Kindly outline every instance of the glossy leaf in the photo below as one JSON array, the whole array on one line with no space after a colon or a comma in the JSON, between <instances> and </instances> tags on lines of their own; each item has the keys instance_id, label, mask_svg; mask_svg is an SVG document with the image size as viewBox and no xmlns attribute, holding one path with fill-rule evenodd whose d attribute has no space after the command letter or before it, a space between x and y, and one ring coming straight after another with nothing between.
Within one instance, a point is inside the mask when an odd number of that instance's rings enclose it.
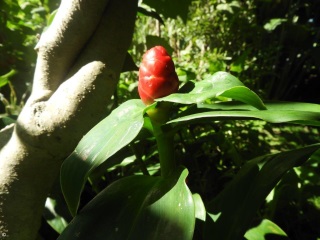
<instances>
[{"instance_id":1,"label":"glossy leaf","mask_svg":"<svg viewBox=\"0 0 320 240\"><path fill-rule=\"evenodd\" d=\"M246 163L234 178L218 196L206 206L207 210L211 215L218 216L216 219L209 218L205 227L205 239L222 239L222 235L224 240L242 239L252 220L257 210L271 191L286 172L296 166L303 164L314 152L320 148L320 144L314 144L306 147L291 151L283 152L276 154L261 156Z\"/></svg>"},{"instance_id":2,"label":"glossy leaf","mask_svg":"<svg viewBox=\"0 0 320 240\"><path fill-rule=\"evenodd\" d=\"M192 239L195 221L194 205L192 195L185 182L188 173L187 169L181 169L174 174L169 178L145 176L132 176L123 178L111 184L84 207L58 239L61 240L71 240L75 239L80 240L93 239L97 240L111 239L115 240L134 239L163 239L170 240L183 239L185 240Z\"/></svg>"},{"instance_id":3,"label":"glossy leaf","mask_svg":"<svg viewBox=\"0 0 320 240\"><path fill-rule=\"evenodd\" d=\"M277 110L265 110L261 111L208 111L193 114L181 117L173 120L167 123L175 123L191 121L198 119L205 119L207 118L211 120L232 119L258 119L273 123L285 123L283 122L300 123L296 121L308 121L306 122L301 122L305 124L315 125L320 124L320 112L295 111L291 110L283 110L285 111Z\"/></svg>"},{"instance_id":4,"label":"glossy leaf","mask_svg":"<svg viewBox=\"0 0 320 240\"><path fill-rule=\"evenodd\" d=\"M254 113L250 113L253 118L261 119L275 123L284 122L289 122L297 124L301 124L313 126L320 126L319 116L320 110L320 105L318 104L298 102L288 102L270 101L266 101L265 105L268 111L256 114ZM239 102L233 102L225 102L210 104L205 104L201 103L196 106L199 108L198 112L194 111L192 112L195 113L204 112L204 109L218 110L237 110L246 111L244 110L256 111L257 109L250 105ZM236 111L234 111L236 115Z\"/></svg>"},{"instance_id":5,"label":"glossy leaf","mask_svg":"<svg viewBox=\"0 0 320 240\"><path fill-rule=\"evenodd\" d=\"M204 204L200 195L198 194L193 194L193 199L195 207L195 217L200 220L203 221L207 220L206 219L206 210Z\"/></svg>"},{"instance_id":6,"label":"glossy leaf","mask_svg":"<svg viewBox=\"0 0 320 240\"><path fill-rule=\"evenodd\" d=\"M244 86L237 86L225 91L219 95L221 96L237 100L247 104L251 105L256 108L261 110L265 110L266 108L264 104L257 94L252 91L248 88Z\"/></svg>"},{"instance_id":7,"label":"glossy leaf","mask_svg":"<svg viewBox=\"0 0 320 240\"><path fill-rule=\"evenodd\" d=\"M265 236L268 235L272 235L287 236L286 234L278 225L271 221L267 219L264 219L259 225L253 228L252 228L246 232L245 237L248 240L265 240Z\"/></svg>"},{"instance_id":8,"label":"glossy leaf","mask_svg":"<svg viewBox=\"0 0 320 240\"><path fill-rule=\"evenodd\" d=\"M295 111L320 112L320 105L318 104L299 102L294 102L272 101L265 101L264 103L268 111L269 110L274 110L279 111L288 110ZM242 102L231 101L229 102L223 102L211 104L206 104L202 103L198 104L198 108L205 108L215 110L258 110L252 106L251 105L242 103Z\"/></svg>"},{"instance_id":9,"label":"glossy leaf","mask_svg":"<svg viewBox=\"0 0 320 240\"><path fill-rule=\"evenodd\" d=\"M62 165L61 172L61 184L62 190L70 211L72 215L75 215L79 204L79 199L84 185L91 171L104 162L111 156L128 144L135 138L142 128L144 122L143 113L144 115L145 106L141 100L129 100L116 109L107 117L99 123L83 137L73 153L66 159Z\"/></svg>"},{"instance_id":10,"label":"glossy leaf","mask_svg":"<svg viewBox=\"0 0 320 240\"><path fill-rule=\"evenodd\" d=\"M257 108L262 110L266 109L262 101L256 94L246 87L237 78L230 74L225 72L217 72L206 79L195 83L194 88L188 93L178 93L172 94L166 97L157 99L157 101L165 101L178 103L185 104L191 104L204 102L205 100L220 96L231 98L235 100L242 101Z\"/></svg>"}]
</instances>

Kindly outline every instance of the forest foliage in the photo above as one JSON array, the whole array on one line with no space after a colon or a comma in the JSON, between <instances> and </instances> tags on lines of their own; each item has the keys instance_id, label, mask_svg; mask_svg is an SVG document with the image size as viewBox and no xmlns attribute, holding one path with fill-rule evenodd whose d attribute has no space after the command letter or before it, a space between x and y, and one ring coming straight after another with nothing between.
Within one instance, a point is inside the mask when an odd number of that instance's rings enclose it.
<instances>
[{"instance_id":1,"label":"forest foliage","mask_svg":"<svg viewBox=\"0 0 320 240\"><path fill-rule=\"evenodd\" d=\"M44 239L55 239L65 228L72 217L68 209L74 214L100 193L100 197L91 202L92 206L102 204L110 212L110 216L118 216L112 209L118 204L117 197L127 194L136 186L142 194L134 200L144 205L144 197L155 185L167 192L172 181L178 183L175 187L188 198L192 198L197 210L193 239L234 239L228 228L245 233L245 239L270 239L274 234L286 239L320 239L320 154L318 145L320 138L318 117L303 116L305 110L319 115L320 60L320 5L317 1L267 0L189 0L165 1L145 0L140 3L132 45L128 51L130 56L126 71L122 74L109 111L116 110L101 124L106 128L115 122L116 128L106 130L105 135L118 137L119 141L109 148L115 150L112 154L101 151L93 168L78 174L79 180L71 182L72 186L66 186L72 199L64 199L58 182L47 202L43 217L43 225L40 231ZM37 53L33 49L41 33L49 25L60 2L47 0L5 0L0 2L0 53L1 121L2 127L14 121L30 92ZM181 85L185 87L183 96L171 96L164 100L177 104L180 119L175 116L168 126L179 129L174 135L175 154L181 164L186 167L166 181L159 177L160 168L156 142L142 116L147 110L137 100L137 70L144 52L155 45L163 45L172 56ZM201 106L197 105L198 99L194 100L188 87L215 80L215 73L222 71L233 79L239 79L246 87L257 94L248 101L241 98L242 94L246 95L248 91L235 80L233 85L219 93L203 99L205 104ZM293 118L281 121L281 113L276 116L275 111L283 111L292 102L306 102L290 106ZM106 141L106 136L97 137L102 128L97 128L96 133L80 142L80 149L94 140ZM124 187L114 199L106 199L104 188L117 189L117 183ZM90 222L100 210L94 209L94 213L86 212L75 222L88 221L88 232L92 226ZM124 108L133 115L130 121L120 121L117 112ZM226 117L217 116L217 110L234 111ZM186 212L181 224L191 221L192 216ZM265 115L256 110L265 106L271 112ZM229 98L239 100L238 106L227 103ZM123 227L133 218L132 214L125 215L129 218L123 222ZM132 120L138 123L129 133ZM219 212L225 212L229 218L219 217ZM193 196L184 188L185 180ZM136 209L126 205L127 213ZM125 135L128 141L121 143L121 137ZM190 233L185 231L185 239L190 238ZM74 167L69 164L68 158L64 167ZM240 94L233 88L241 86ZM205 121L197 121L197 116L201 117ZM174 201L174 196L169 196L170 201ZM70 173L62 170L61 175ZM159 211L156 204L153 211ZM157 204L167 204L168 200Z\"/></svg>"}]
</instances>

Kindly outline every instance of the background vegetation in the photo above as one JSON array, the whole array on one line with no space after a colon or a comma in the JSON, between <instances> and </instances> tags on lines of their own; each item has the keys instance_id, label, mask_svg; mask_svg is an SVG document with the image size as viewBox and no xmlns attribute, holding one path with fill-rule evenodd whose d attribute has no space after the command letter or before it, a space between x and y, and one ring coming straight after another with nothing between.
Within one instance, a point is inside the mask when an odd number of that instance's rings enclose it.
<instances>
[{"instance_id":1,"label":"background vegetation","mask_svg":"<svg viewBox=\"0 0 320 240\"><path fill-rule=\"evenodd\" d=\"M265 100L295 101L320 103L319 93L320 85L320 5L319 1L267 0L192 0L171 2L167 0L162 5L150 0L146 0L141 3L141 8L137 18L135 35L129 52L138 67L145 50L157 44L164 45L174 58L181 84L194 80L202 80L210 73L218 71L227 71L236 76ZM216 121L211 124L192 124L180 131L176 138L176 154L190 172L187 180L189 188L202 196L204 202L213 198L226 186L247 160L265 154L293 149L320 142L319 128L314 127L283 124L272 125L263 121L228 121ZM40 34L50 22L53 12L58 6L58 1L43 0L19 1L4 0L0 2L0 74L2 126L14 119L27 97L30 89L36 58L34 47ZM320 152L306 163L289 171L271 192L257 213L252 227L258 224L263 219L268 219L275 223L292 239L320 239ZM142 159L149 174L157 176L159 168L154 142L146 138L145 142L132 143L113 157L122 161L111 167L101 166L92 173L82 195L80 208L110 183L124 176L141 174L141 166L134 160L138 157ZM52 192L52 197L47 203L41 234L46 239L55 239L71 218L62 199L59 187ZM137 98L137 71L122 73L117 91L114 96L114 108L129 99ZM201 239L200 227L197 225L194 239Z\"/></svg>"}]
</instances>

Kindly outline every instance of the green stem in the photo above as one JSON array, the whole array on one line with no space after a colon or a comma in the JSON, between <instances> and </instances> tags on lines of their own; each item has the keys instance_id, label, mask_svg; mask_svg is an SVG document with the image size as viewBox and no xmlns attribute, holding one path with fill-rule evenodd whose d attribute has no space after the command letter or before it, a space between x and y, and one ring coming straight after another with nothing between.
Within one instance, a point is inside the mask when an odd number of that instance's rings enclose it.
<instances>
[{"instance_id":1,"label":"green stem","mask_svg":"<svg viewBox=\"0 0 320 240\"><path fill-rule=\"evenodd\" d=\"M153 129L157 144L161 170L161 175L164 177L168 177L177 167L176 159L175 158L174 143L173 134L170 130L170 132L164 132L159 124L155 123L153 123Z\"/></svg>"}]
</instances>

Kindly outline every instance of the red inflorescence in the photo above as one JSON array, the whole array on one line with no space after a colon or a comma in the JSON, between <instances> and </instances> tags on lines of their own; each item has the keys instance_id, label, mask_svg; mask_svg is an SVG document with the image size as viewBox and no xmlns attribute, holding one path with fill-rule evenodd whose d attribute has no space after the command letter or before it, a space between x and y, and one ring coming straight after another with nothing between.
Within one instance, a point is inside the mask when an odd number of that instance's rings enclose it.
<instances>
[{"instance_id":1,"label":"red inflorescence","mask_svg":"<svg viewBox=\"0 0 320 240\"><path fill-rule=\"evenodd\" d=\"M175 71L175 67L173 62L171 58L168 54L164 47L160 46L156 46L147 51L143 56L143 59L139 71L139 77L138 90L141 100L147 105L148 105L154 102L154 99L166 96L172 93L177 92L179 84L179 80L177 75Z\"/></svg>"}]
</instances>

